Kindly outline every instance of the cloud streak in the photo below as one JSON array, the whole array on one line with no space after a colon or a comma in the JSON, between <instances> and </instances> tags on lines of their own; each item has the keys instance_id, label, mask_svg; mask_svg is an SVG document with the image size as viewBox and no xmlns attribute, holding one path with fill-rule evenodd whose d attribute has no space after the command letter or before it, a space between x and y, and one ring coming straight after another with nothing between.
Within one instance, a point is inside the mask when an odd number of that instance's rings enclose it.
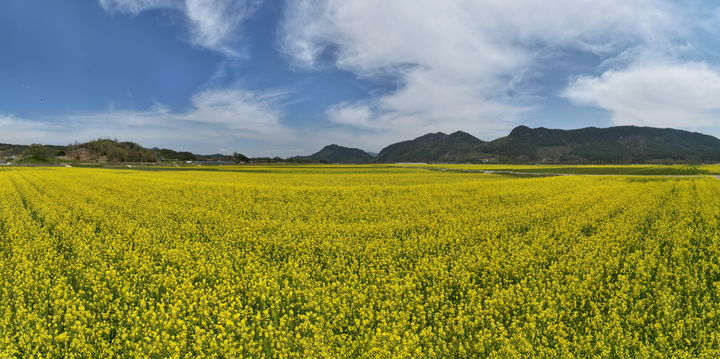
<instances>
[{"instance_id":1,"label":"cloud streak","mask_svg":"<svg viewBox=\"0 0 720 359\"><path fill-rule=\"evenodd\" d=\"M190 42L194 45L210 49L232 57L242 56L242 24L254 14L258 7L262 4L262 0L99 0L102 7L107 11L113 13L127 13L135 15L147 10L170 10L177 11L183 14L189 30Z\"/></svg>"},{"instance_id":2,"label":"cloud streak","mask_svg":"<svg viewBox=\"0 0 720 359\"><path fill-rule=\"evenodd\" d=\"M295 131L282 123L284 94L277 92L256 92L234 89L204 91L192 97L193 109L177 114L161 104L145 111L109 111L86 114L78 114L40 119L25 119L10 115L0 115L0 142L19 143L32 143L37 142L59 144L90 140L96 138L118 138L135 141L148 146L162 146L206 153L217 152L226 147L230 151L240 151L253 155L275 155L279 147L300 137Z\"/></svg>"}]
</instances>

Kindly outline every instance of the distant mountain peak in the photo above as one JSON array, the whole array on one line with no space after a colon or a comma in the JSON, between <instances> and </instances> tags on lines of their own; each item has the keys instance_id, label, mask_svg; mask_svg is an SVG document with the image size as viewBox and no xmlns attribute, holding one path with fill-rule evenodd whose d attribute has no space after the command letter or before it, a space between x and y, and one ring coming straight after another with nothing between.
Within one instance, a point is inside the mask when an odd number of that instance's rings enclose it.
<instances>
[{"instance_id":1,"label":"distant mountain peak","mask_svg":"<svg viewBox=\"0 0 720 359\"><path fill-rule=\"evenodd\" d=\"M436 132L434 133L429 133L416 138L413 140L439 140L444 138L448 136L448 135L442 132Z\"/></svg>"},{"instance_id":2,"label":"distant mountain peak","mask_svg":"<svg viewBox=\"0 0 720 359\"><path fill-rule=\"evenodd\" d=\"M509 137L514 137L523 135L528 133L533 130L527 126L521 125L516 127L510 132Z\"/></svg>"},{"instance_id":3,"label":"distant mountain peak","mask_svg":"<svg viewBox=\"0 0 720 359\"><path fill-rule=\"evenodd\" d=\"M447 136L455 136L453 137L462 136L473 136L468 133L463 131L456 131Z\"/></svg>"},{"instance_id":4,"label":"distant mountain peak","mask_svg":"<svg viewBox=\"0 0 720 359\"><path fill-rule=\"evenodd\" d=\"M372 156L360 149L346 147L335 144L331 144L325 146L319 151L309 156L299 157L314 161L332 163L366 163L372 161Z\"/></svg>"},{"instance_id":5,"label":"distant mountain peak","mask_svg":"<svg viewBox=\"0 0 720 359\"><path fill-rule=\"evenodd\" d=\"M462 131L457 131L449 135L442 132L430 133L416 138L412 140L400 142L389 146L383 149L375 158L375 162L383 163L394 162L426 162L439 161L462 158L468 155L472 156L475 148L484 142L471 135Z\"/></svg>"}]
</instances>

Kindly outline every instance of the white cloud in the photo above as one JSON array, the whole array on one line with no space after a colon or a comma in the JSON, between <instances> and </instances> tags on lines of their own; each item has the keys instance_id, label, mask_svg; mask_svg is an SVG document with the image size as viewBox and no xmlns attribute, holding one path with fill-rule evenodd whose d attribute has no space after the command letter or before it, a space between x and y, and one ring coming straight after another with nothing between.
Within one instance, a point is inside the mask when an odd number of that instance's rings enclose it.
<instances>
[{"instance_id":1,"label":"white cloud","mask_svg":"<svg viewBox=\"0 0 720 359\"><path fill-rule=\"evenodd\" d=\"M254 134L254 136L280 136L283 129L280 120L284 114L279 108L283 95L279 92L255 92L236 90L213 90L196 94L192 99L195 109L181 117L182 120L210 124L222 125L232 129Z\"/></svg>"},{"instance_id":2,"label":"white cloud","mask_svg":"<svg viewBox=\"0 0 720 359\"><path fill-rule=\"evenodd\" d=\"M47 139L44 135L53 128L57 128L55 124L50 122L32 121L25 120L12 115L4 114L0 114L0 142L11 143L22 143L24 144L37 143ZM54 141L44 143L56 143Z\"/></svg>"},{"instance_id":3,"label":"white cloud","mask_svg":"<svg viewBox=\"0 0 720 359\"><path fill-rule=\"evenodd\" d=\"M229 56L240 56L242 52L239 42L242 32L242 23L252 16L263 0L99 0L101 5L106 11L135 14L148 10L168 9L182 12L189 28L190 40L192 44L220 52Z\"/></svg>"},{"instance_id":4,"label":"white cloud","mask_svg":"<svg viewBox=\"0 0 720 359\"><path fill-rule=\"evenodd\" d=\"M330 121L336 123L349 125L362 128L372 129L374 126L371 120L373 113L369 106L358 103L342 103L330 107L327 111L327 116Z\"/></svg>"},{"instance_id":5,"label":"white cloud","mask_svg":"<svg viewBox=\"0 0 720 359\"><path fill-rule=\"evenodd\" d=\"M484 98L485 92L481 84L457 82L439 77L435 71L415 71L404 78L405 86L397 91L385 96L379 97L369 101L344 103L333 106L327 111L328 119L333 123L383 133L389 136L376 137L386 139L386 144L401 139L408 139L420 134L438 131L453 132L457 130L464 130L489 138L503 133L525 109L490 100Z\"/></svg>"},{"instance_id":6,"label":"white cloud","mask_svg":"<svg viewBox=\"0 0 720 359\"><path fill-rule=\"evenodd\" d=\"M610 70L597 77L581 77L575 80L564 93L565 97L580 104L595 106L611 111L613 122L618 125L640 125L660 127L703 128L717 127L720 119L720 71L703 63L692 63L670 64L639 64L624 70L616 71Z\"/></svg>"},{"instance_id":7,"label":"white cloud","mask_svg":"<svg viewBox=\"0 0 720 359\"><path fill-rule=\"evenodd\" d=\"M615 56L631 48L659 48L667 45L667 38L678 29L678 12L663 0L609 0L605 1L573 0L542 1L538 0L466 0L448 1L426 0L288 0L280 34L281 47L299 67L320 68L328 57L340 68L371 79L379 75L395 77L400 85L396 91L356 103L340 103L328 111L328 119L333 123L366 129L375 127L380 131L395 131L395 139L401 139L410 132L467 130L483 137L499 135L515 124L527 108L515 99L506 95L521 72L534 68L541 59L569 48L590 52L606 57Z\"/></svg>"},{"instance_id":8,"label":"white cloud","mask_svg":"<svg viewBox=\"0 0 720 359\"><path fill-rule=\"evenodd\" d=\"M124 12L133 14L137 14L146 10L167 8L178 9L182 9L183 1L181 0L99 0L100 4L106 11L119 12Z\"/></svg>"},{"instance_id":9,"label":"white cloud","mask_svg":"<svg viewBox=\"0 0 720 359\"><path fill-rule=\"evenodd\" d=\"M166 107L160 105L145 111L111 111L36 119L24 119L9 115L0 115L0 142L11 143L30 143L63 144L100 138L113 138L135 141L147 146L156 146L207 153L219 152L221 148L231 148L252 155L277 155L271 149L295 140L301 136L281 123L283 100L282 94L275 92L260 93L235 89L203 91L192 98L193 108L187 112L173 113Z\"/></svg>"}]
</instances>

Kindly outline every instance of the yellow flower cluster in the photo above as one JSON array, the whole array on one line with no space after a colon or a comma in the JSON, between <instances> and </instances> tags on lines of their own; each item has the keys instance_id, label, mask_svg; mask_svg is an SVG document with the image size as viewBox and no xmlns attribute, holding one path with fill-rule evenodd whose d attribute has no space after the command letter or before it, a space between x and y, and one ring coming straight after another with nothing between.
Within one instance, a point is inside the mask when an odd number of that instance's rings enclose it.
<instances>
[{"instance_id":1,"label":"yellow flower cluster","mask_svg":"<svg viewBox=\"0 0 720 359\"><path fill-rule=\"evenodd\" d=\"M595 357L720 357L720 181L714 178L585 177L577 176L536 178L375 166L249 166L207 170L189 169L153 171L63 168L0 168L0 357L303 358Z\"/></svg>"}]
</instances>

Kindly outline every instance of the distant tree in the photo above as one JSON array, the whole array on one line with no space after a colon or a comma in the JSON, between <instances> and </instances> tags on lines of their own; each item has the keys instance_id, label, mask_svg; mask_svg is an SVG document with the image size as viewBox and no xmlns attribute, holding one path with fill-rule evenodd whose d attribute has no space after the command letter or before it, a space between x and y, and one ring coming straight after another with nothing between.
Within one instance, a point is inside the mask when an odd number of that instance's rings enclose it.
<instances>
[{"instance_id":1,"label":"distant tree","mask_svg":"<svg viewBox=\"0 0 720 359\"><path fill-rule=\"evenodd\" d=\"M238 162L249 162L250 160L249 158L244 155L240 153L235 152L233 155L234 160Z\"/></svg>"},{"instance_id":2,"label":"distant tree","mask_svg":"<svg viewBox=\"0 0 720 359\"><path fill-rule=\"evenodd\" d=\"M254 157L250 159L251 164L252 163L269 163L273 160L271 158L267 157Z\"/></svg>"},{"instance_id":3,"label":"distant tree","mask_svg":"<svg viewBox=\"0 0 720 359\"><path fill-rule=\"evenodd\" d=\"M107 155L107 156L110 161L117 162L127 161L128 153L128 151L123 148L119 147L113 147L108 150Z\"/></svg>"},{"instance_id":4,"label":"distant tree","mask_svg":"<svg viewBox=\"0 0 720 359\"><path fill-rule=\"evenodd\" d=\"M190 152L182 151L177 153L177 159L183 161L193 161L197 159L197 156Z\"/></svg>"},{"instance_id":5,"label":"distant tree","mask_svg":"<svg viewBox=\"0 0 720 359\"><path fill-rule=\"evenodd\" d=\"M38 144L31 144L28 148L23 154L26 158L34 159L40 161L46 161L48 156L48 152L45 146Z\"/></svg>"}]
</instances>

